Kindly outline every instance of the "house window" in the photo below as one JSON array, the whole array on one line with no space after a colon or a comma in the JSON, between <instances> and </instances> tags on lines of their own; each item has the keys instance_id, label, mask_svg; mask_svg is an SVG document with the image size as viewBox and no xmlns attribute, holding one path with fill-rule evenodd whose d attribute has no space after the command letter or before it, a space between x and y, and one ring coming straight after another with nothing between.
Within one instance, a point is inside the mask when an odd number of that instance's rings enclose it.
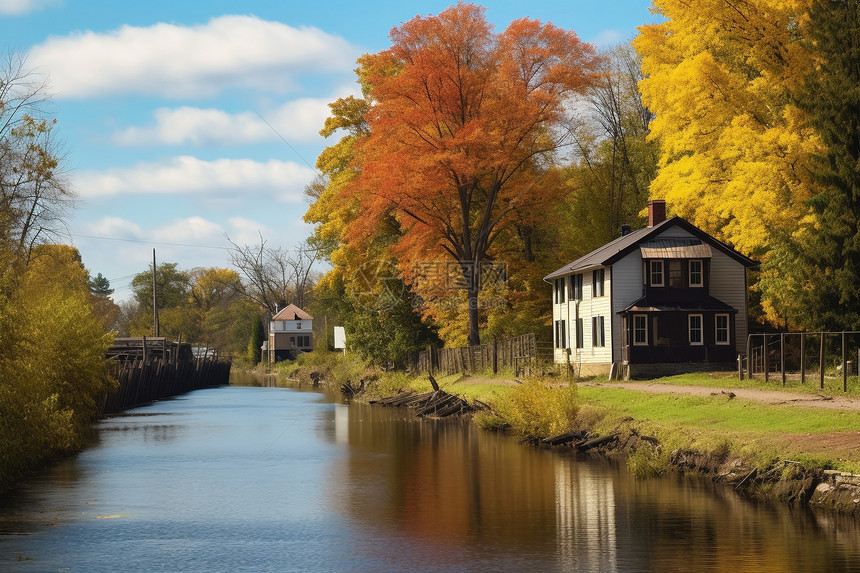
<instances>
[{"instance_id":1,"label":"house window","mask_svg":"<svg viewBox=\"0 0 860 573\"><path fill-rule=\"evenodd\" d=\"M565 284L565 278L558 278L554 280L555 302L558 303L565 303L565 292L564 288Z\"/></svg>"},{"instance_id":2,"label":"house window","mask_svg":"<svg viewBox=\"0 0 860 573\"><path fill-rule=\"evenodd\" d=\"M296 341L294 336L291 336L289 340L290 342L290 347L295 347L296 345Z\"/></svg>"},{"instance_id":3,"label":"house window","mask_svg":"<svg viewBox=\"0 0 860 573\"><path fill-rule=\"evenodd\" d=\"M592 296L595 297L603 297L605 292L604 287L605 269L598 269L593 271Z\"/></svg>"},{"instance_id":4,"label":"house window","mask_svg":"<svg viewBox=\"0 0 860 573\"><path fill-rule=\"evenodd\" d=\"M583 274L577 274L570 277L570 283L571 289L570 298L573 300L582 300L583 290Z\"/></svg>"},{"instance_id":5,"label":"house window","mask_svg":"<svg viewBox=\"0 0 860 573\"><path fill-rule=\"evenodd\" d=\"M555 330L556 348L567 348L566 339L566 321L561 320L559 321L555 321Z\"/></svg>"},{"instance_id":6,"label":"house window","mask_svg":"<svg viewBox=\"0 0 860 573\"><path fill-rule=\"evenodd\" d=\"M298 322L296 324L296 329L298 330L302 328L301 324L302 323Z\"/></svg>"},{"instance_id":7,"label":"house window","mask_svg":"<svg viewBox=\"0 0 860 573\"><path fill-rule=\"evenodd\" d=\"M584 323L583 318L576 318L576 348L580 348L580 349L584 347Z\"/></svg>"},{"instance_id":8,"label":"house window","mask_svg":"<svg viewBox=\"0 0 860 573\"><path fill-rule=\"evenodd\" d=\"M671 260L668 264L668 286L675 288L680 288L684 287L682 272L682 265L680 260Z\"/></svg>"},{"instance_id":9,"label":"house window","mask_svg":"<svg viewBox=\"0 0 860 573\"><path fill-rule=\"evenodd\" d=\"M637 315L633 315L633 344L636 346L643 346L648 345L648 332L647 315L641 314Z\"/></svg>"},{"instance_id":10,"label":"house window","mask_svg":"<svg viewBox=\"0 0 860 573\"><path fill-rule=\"evenodd\" d=\"M717 314L715 317L715 341L717 345L726 345L730 344L729 331L729 314Z\"/></svg>"},{"instance_id":11,"label":"house window","mask_svg":"<svg viewBox=\"0 0 860 573\"><path fill-rule=\"evenodd\" d=\"M702 314L692 314L688 316L688 336L690 345L703 345Z\"/></svg>"},{"instance_id":12,"label":"house window","mask_svg":"<svg viewBox=\"0 0 860 573\"><path fill-rule=\"evenodd\" d=\"M663 275L663 261L659 260L652 260L649 265L650 269L650 282L651 286L660 287L664 286Z\"/></svg>"},{"instance_id":13,"label":"house window","mask_svg":"<svg viewBox=\"0 0 860 573\"><path fill-rule=\"evenodd\" d=\"M703 264L702 260L689 260L689 287L703 287Z\"/></svg>"},{"instance_id":14,"label":"house window","mask_svg":"<svg viewBox=\"0 0 860 573\"><path fill-rule=\"evenodd\" d=\"M604 316L596 316L592 318L592 347L604 347L605 343Z\"/></svg>"}]
</instances>

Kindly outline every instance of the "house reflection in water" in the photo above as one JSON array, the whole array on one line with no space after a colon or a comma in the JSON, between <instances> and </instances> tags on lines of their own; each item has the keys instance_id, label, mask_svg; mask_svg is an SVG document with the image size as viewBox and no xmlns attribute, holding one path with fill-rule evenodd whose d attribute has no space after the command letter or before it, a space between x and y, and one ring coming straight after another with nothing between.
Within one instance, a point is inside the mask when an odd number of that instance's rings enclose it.
<instances>
[{"instance_id":1,"label":"house reflection in water","mask_svg":"<svg viewBox=\"0 0 860 573\"><path fill-rule=\"evenodd\" d=\"M615 496L613 479L608 479L604 471L595 472L595 465L586 463L577 463L575 458L564 456L554 456L555 466L556 512L556 526L559 552L565 570L592 571L617 571L616 543Z\"/></svg>"}]
</instances>

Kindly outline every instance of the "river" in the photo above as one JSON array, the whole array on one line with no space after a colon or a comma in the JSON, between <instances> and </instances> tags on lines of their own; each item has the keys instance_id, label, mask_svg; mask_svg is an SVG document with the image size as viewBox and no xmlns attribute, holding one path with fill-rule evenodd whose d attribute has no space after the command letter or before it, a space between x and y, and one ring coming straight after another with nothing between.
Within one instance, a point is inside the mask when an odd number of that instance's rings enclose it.
<instances>
[{"instance_id":1,"label":"river","mask_svg":"<svg viewBox=\"0 0 860 573\"><path fill-rule=\"evenodd\" d=\"M461 421L422 421L401 410L338 403L322 393L267 387L231 386L199 391L132 410L98 423L90 447L0 496L0 572L71 572L455 571L860 571L860 541L855 520L744 500L724 485L675 477L640 481L630 476L621 462L559 451L536 450Z\"/></svg>"}]
</instances>

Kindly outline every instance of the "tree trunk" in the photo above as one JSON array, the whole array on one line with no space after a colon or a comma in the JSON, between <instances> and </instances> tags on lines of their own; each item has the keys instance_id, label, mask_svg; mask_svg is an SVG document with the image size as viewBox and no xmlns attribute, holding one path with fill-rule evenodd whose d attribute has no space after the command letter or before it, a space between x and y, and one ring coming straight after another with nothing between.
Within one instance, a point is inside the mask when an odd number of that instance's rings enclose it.
<instances>
[{"instance_id":1,"label":"tree trunk","mask_svg":"<svg viewBox=\"0 0 860 573\"><path fill-rule=\"evenodd\" d=\"M467 296L469 319L469 325L468 346L476 346L480 344L479 329L478 300L478 289L474 286L470 286L467 290Z\"/></svg>"}]
</instances>

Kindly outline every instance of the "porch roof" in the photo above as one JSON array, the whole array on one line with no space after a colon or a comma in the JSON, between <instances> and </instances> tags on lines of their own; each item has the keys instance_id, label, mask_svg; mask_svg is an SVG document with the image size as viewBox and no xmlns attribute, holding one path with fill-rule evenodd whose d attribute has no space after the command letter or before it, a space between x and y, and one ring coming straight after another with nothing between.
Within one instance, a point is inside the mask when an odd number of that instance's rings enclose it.
<instances>
[{"instance_id":1,"label":"porch roof","mask_svg":"<svg viewBox=\"0 0 860 573\"><path fill-rule=\"evenodd\" d=\"M618 312L618 314L657 312L687 312L704 311L738 313L737 309L713 297L709 296L705 301L686 302L674 304L670 303L652 303L647 300L647 296L639 299L626 308Z\"/></svg>"},{"instance_id":2,"label":"porch roof","mask_svg":"<svg viewBox=\"0 0 860 573\"><path fill-rule=\"evenodd\" d=\"M649 241L640 246L641 255L643 259L699 259L712 258L712 251L709 245L704 243L701 239L693 238L666 238Z\"/></svg>"}]
</instances>

